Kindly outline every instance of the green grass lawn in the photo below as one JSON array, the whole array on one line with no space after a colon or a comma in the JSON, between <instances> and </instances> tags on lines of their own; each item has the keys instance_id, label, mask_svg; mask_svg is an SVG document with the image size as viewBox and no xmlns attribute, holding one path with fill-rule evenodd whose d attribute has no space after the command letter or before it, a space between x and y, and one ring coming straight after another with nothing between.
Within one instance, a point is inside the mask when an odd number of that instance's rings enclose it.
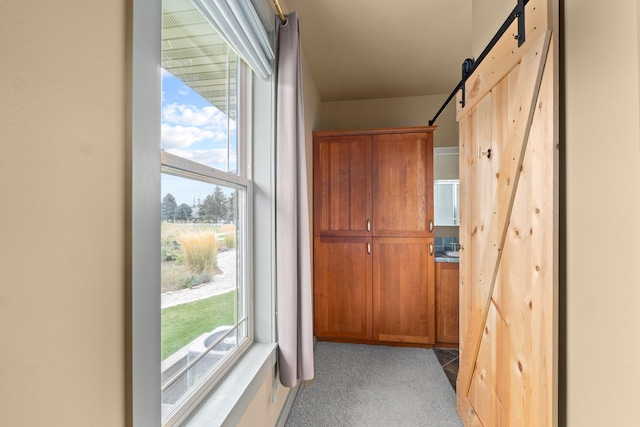
<instances>
[{"instance_id":1,"label":"green grass lawn","mask_svg":"<svg viewBox=\"0 0 640 427\"><path fill-rule=\"evenodd\" d=\"M162 310L162 361L166 358L205 332L209 332L221 325L233 325L235 321L235 306L236 292L232 291L227 293L215 296L202 300L167 308Z\"/></svg>"}]
</instances>

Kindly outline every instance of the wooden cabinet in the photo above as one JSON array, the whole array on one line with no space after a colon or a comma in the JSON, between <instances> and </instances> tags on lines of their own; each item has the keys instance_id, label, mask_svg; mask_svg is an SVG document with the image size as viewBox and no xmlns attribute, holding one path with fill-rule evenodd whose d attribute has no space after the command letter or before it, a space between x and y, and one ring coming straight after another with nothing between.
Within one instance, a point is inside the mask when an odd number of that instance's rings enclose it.
<instances>
[{"instance_id":1,"label":"wooden cabinet","mask_svg":"<svg viewBox=\"0 0 640 427\"><path fill-rule=\"evenodd\" d=\"M374 339L380 341L418 343L427 344L435 342L435 328L434 315L435 311L434 280L434 264L431 252L433 238L375 238L373 250L374 258L373 267Z\"/></svg>"},{"instance_id":2,"label":"wooden cabinet","mask_svg":"<svg viewBox=\"0 0 640 427\"><path fill-rule=\"evenodd\" d=\"M435 301L433 247L433 127L386 129L387 130L314 132L314 311L315 333L318 338L373 342L431 344L435 342Z\"/></svg>"},{"instance_id":3,"label":"wooden cabinet","mask_svg":"<svg viewBox=\"0 0 640 427\"><path fill-rule=\"evenodd\" d=\"M457 263L435 263L436 308L436 325L437 323L436 339L437 343L448 344L458 344L459 340L459 267Z\"/></svg>"},{"instance_id":4,"label":"wooden cabinet","mask_svg":"<svg viewBox=\"0 0 640 427\"><path fill-rule=\"evenodd\" d=\"M385 134L373 136L373 173L373 234L377 236L433 237L433 150L431 133L405 133L401 134Z\"/></svg>"},{"instance_id":5,"label":"wooden cabinet","mask_svg":"<svg viewBox=\"0 0 640 427\"><path fill-rule=\"evenodd\" d=\"M367 238L359 237L314 237L314 264L313 268L314 282L315 335L319 338L333 337L338 338L347 338L367 340L372 338L372 326L371 322L372 302L371 276L372 272L372 259Z\"/></svg>"},{"instance_id":6,"label":"wooden cabinet","mask_svg":"<svg viewBox=\"0 0 640 427\"><path fill-rule=\"evenodd\" d=\"M314 236L367 236L370 232L372 216L371 185L371 137L367 135L346 135L330 137L314 137Z\"/></svg>"}]
</instances>

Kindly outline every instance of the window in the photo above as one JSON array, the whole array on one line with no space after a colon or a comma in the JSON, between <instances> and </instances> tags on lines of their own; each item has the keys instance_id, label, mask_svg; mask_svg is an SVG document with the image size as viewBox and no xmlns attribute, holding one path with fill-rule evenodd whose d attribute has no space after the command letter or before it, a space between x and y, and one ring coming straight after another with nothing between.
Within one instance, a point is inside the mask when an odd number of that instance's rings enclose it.
<instances>
[{"instance_id":1,"label":"window","mask_svg":"<svg viewBox=\"0 0 640 427\"><path fill-rule=\"evenodd\" d=\"M250 146L243 117L251 106L239 100L249 99L250 81L246 67L189 0L164 0L162 21L161 200L161 268L162 422L170 425L181 419L187 411L233 363L252 341L252 328L250 302L250 249L251 177L247 154Z\"/></svg>"},{"instance_id":2,"label":"window","mask_svg":"<svg viewBox=\"0 0 640 427\"><path fill-rule=\"evenodd\" d=\"M127 425L186 425L223 424L234 417L236 406L248 404L255 383L262 381L275 361L274 242L274 78L255 74L219 37L191 6L201 0L133 0L132 9L131 94L129 164L126 178L129 195L126 218L127 266ZM222 309L207 299L176 305L177 295L199 292L211 282L221 288ZM185 245L202 243L210 252L199 252L207 267L197 267L195 260L186 261L176 228L195 238ZM250 0L272 44L274 20L268 0ZM173 294L174 298L162 298L160 287ZM211 252L215 250L215 267L211 268ZM178 329L176 325L186 326L190 333ZM181 292L176 289L185 286L191 290ZM196 326L185 319L194 317ZM211 312L222 313L217 320Z\"/></svg>"}]
</instances>

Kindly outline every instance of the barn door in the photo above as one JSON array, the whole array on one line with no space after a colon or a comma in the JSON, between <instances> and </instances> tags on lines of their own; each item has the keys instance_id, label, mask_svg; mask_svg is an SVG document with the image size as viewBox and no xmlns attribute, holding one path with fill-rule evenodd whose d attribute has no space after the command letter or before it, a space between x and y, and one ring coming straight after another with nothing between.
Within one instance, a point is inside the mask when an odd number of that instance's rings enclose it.
<instances>
[{"instance_id":1,"label":"barn door","mask_svg":"<svg viewBox=\"0 0 640 427\"><path fill-rule=\"evenodd\" d=\"M554 426L557 422L557 219L558 172L556 76L550 8L545 0L530 0L526 9L527 34L525 43L519 49L513 35L518 29L507 32L466 83L467 105L457 107L460 132L460 189L461 199L460 238L462 246L460 258L460 367L457 385L457 401L459 414L466 426Z\"/></svg>"}]
</instances>

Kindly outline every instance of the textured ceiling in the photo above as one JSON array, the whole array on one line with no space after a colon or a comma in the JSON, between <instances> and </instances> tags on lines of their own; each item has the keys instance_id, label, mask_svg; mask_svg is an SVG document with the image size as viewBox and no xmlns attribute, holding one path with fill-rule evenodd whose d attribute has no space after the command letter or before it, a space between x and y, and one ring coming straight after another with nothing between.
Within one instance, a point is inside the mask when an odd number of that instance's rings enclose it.
<instances>
[{"instance_id":1,"label":"textured ceiling","mask_svg":"<svg viewBox=\"0 0 640 427\"><path fill-rule=\"evenodd\" d=\"M471 0L397 0L393 2L377 0L285 0L288 11L297 11L300 18L303 50L315 81L322 101L366 99L441 94L449 94L460 79L461 65L464 59L471 56Z\"/></svg>"}]
</instances>

